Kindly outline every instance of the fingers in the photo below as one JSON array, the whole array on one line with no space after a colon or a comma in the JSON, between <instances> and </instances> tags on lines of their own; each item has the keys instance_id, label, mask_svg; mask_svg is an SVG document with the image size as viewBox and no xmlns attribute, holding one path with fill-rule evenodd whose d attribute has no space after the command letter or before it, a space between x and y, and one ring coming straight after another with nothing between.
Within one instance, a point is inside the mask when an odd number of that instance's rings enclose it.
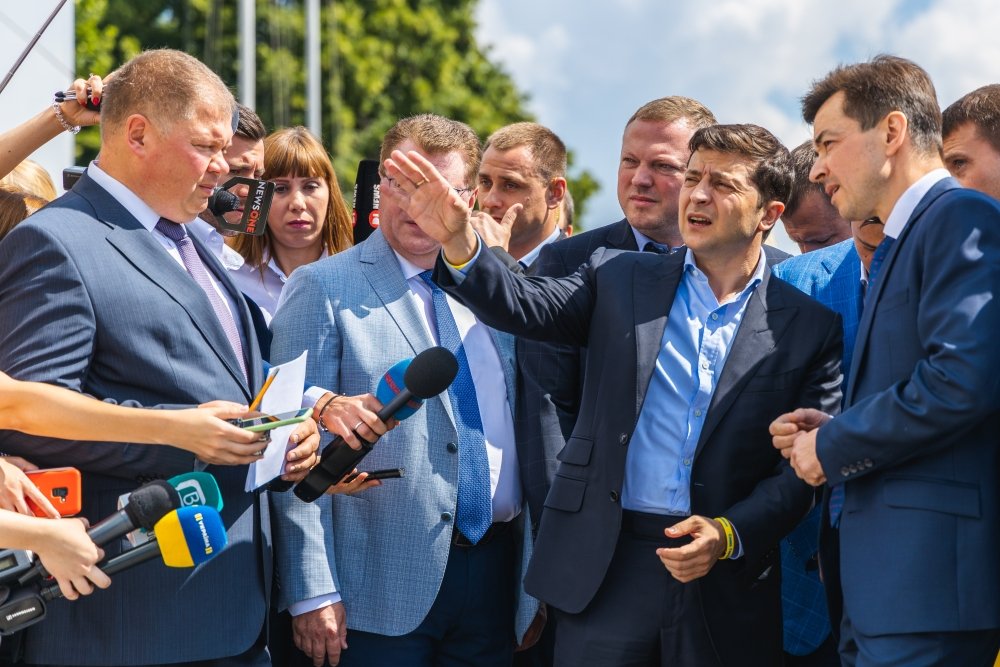
<instances>
[{"instance_id":1,"label":"fingers","mask_svg":"<svg viewBox=\"0 0 1000 667\"><path fill-rule=\"evenodd\" d=\"M293 433L289 440L286 456L286 468L282 480L297 482L304 478L312 467L318 462L318 451L321 440L314 422L310 419L306 420L311 424L311 432L299 442L300 431Z\"/></svg>"},{"instance_id":2,"label":"fingers","mask_svg":"<svg viewBox=\"0 0 1000 667\"><path fill-rule=\"evenodd\" d=\"M412 158L416 153L412 152L408 155L398 150L394 150L384 164L386 171L396 182L399 188L411 196L419 187L429 182L421 169Z\"/></svg>"},{"instance_id":3,"label":"fingers","mask_svg":"<svg viewBox=\"0 0 1000 667\"><path fill-rule=\"evenodd\" d=\"M691 516L665 529L665 533L668 537L675 538L691 534L698 530L701 526L699 522L700 517L696 516Z\"/></svg>"},{"instance_id":4,"label":"fingers","mask_svg":"<svg viewBox=\"0 0 1000 667\"><path fill-rule=\"evenodd\" d=\"M507 228L511 228L518 215L523 209L523 204L519 203L515 203L509 207L507 211L501 219L501 225Z\"/></svg>"},{"instance_id":5,"label":"fingers","mask_svg":"<svg viewBox=\"0 0 1000 667\"><path fill-rule=\"evenodd\" d=\"M22 471L27 472L38 470L38 466L21 457L15 456L7 456L3 458L4 462L11 464Z\"/></svg>"},{"instance_id":6,"label":"fingers","mask_svg":"<svg viewBox=\"0 0 1000 667\"><path fill-rule=\"evenodd\" d=\"M356 469L342 481L328 488L326 493L330 495L343 494L354 494L381 485L381 480L368 480L368 472L364 472L358 473Z\"/></svg>"},{"instance_id":7,"label":"fingers","mask_svg":"<svg viewBox=\"0 0 1000 667\"><path fill-rule=\"evenodd\" d=\"M376 411L382 408L381 404L371 393L358 396L333 398L329 406L325 407L322 417L324 424L328 430L342 437L346 443L354 449L361 449L361 438L372 444L389 429L388 425L378 419Z\"/></svg>"},{"instance_id":8,"label":"fingers","mask_svg":"<svg viewBox=\"0 0 1000 667\"><path fill-rule=\"evenodd\" d=\"M243 405L228 401L216 400L199 405L198 408L222 420L240 418L246 416L248 412L248 406L244 404Z\"/></svg>"},{"instance_id":9,"label":"fingers","mask_svg":"<svg viewBox=\"0 0 1000 667\"><path fill-rule=\"evenodd\" d=\"M37 507L43 511L44 515L50 518L60 518L60 513L52 504L45 494L32 484L26 484L24 487L25 496L31 500Z\"/></svg>"}]
</instances>

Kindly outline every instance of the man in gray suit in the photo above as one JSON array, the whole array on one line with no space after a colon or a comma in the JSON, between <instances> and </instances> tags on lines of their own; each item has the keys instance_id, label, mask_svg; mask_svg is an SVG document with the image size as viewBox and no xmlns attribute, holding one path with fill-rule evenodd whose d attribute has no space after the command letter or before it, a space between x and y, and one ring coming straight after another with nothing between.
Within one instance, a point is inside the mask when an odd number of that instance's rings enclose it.
<instances>
[{"instance_id":1,"label":"man in gray suit","mask_svg":"<svg viewBox=\"0 0 1000 667\"><path fill-rule=\"evenodd\" d=\"M488 329L429 282L429 274L440 247L402 211L397 183L382 176L380 227L362 245L297 270L286 288L286 296L273 321L272 360L279 362L310 349L308 380L348 396L323 398L317 405L317 414L329 428L349 437L351 430L368 439L386 427L374 416L379 403L370 395L387 368L438 343L456 350L461 371L449 391L433 398L385 437L364 460L363 469L404 467L405 476L352 496L325 497L309 505L290 495L276 497L276 540L283 606L291 610L296 643L315 662L348 665L509 665L516 637L521 639L538 606L520 590L521 575L531 542L523 538L522 497L512 419L514 372L512 338ZM423 115L402 120L388 131L381 150L385 158L395 149L419 150L435 163L465 206L471 206L480 153L478 138L468 126L439 116Z\"/></svg>"},{"instance_id":2,"label":"man in gray suit","mask_svg":"<svg viewBox=\"0 0 1000 667\"><path fill-rule=\"evenodd\" d=\"M100 161L91 165L72 191L17 227L0 245L0 368L20 379L54 383L118 403L148 406L192 405L219 398L247 404L261 383L261 360L245 304L216 258L183 229L204 209L214 186L228 173L223 154L232 136L233 98L221 80L203 64L181 52L164 50L143 53L121 67L107 84L102 111L102 147ZM111 589L72 604L51 603L46 621L27 630L26 661L30 664L93 665L139 665L194 662L200 665L271 665L263 640L271 566L267 496L243 492L248 463L258 459L251 443L235 467L207 467L221 485L229 547L195 570L169 569L154 561L115 575ZM191 454L176 448L60 441L0 431L0 450L27 457L42 467L71 465L83 471L83 514L94 522L114 513L117 497L151 478L165 478L204 466ZM296 433L308 450L319 445L313 422ZM104 544L108 557L118 553L121 544Z\"/></svg>"}]
</instances>

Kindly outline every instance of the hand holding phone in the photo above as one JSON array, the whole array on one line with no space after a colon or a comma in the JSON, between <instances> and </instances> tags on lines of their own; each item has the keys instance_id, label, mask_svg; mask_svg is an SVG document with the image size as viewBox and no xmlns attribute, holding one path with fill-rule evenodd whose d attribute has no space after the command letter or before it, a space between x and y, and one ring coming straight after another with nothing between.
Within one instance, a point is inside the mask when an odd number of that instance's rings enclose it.
<instances>
[{"instance_id":1,"label":"hand holding phone","mask_svg":"<svg viewBox=\"0 0 1000 667\"><path fill-rule=\"evenodd\" d=\"M384 469L368 472L367 473L366 481L400 478L404 476L405 472L405 468L394 468L392 469ZM363 471L356 471L348 475L341 483L349 483L355 480Z\"/></svg>"},{"instance_id":2,"label":"hand holding phone","mask_svg":"<svg viewBox=\"0 0 1000 667\"><path fill-rule=\"evenodd\" d=\"M71 467L43 469L25 472L28 478L42 493L62 516L72 516L80 512L82 508L81 476L79 470ZM26 498L29 508L36 516L43 517L49 516L29 498Z\"/></svg>"},{"instance_id":3,"label":"hand holding phone","mask_svg":"<svg viewBox=\"0 0 1000 667\"><path fill-rule=\"evenodd\" d=\"M265 432L283 426L300 423L312 415L312 408L301 408L301 409L275 415L262 415L250 418L238 419L233 422L238 426L252 432Z\"/></svg>"}]
</instances>

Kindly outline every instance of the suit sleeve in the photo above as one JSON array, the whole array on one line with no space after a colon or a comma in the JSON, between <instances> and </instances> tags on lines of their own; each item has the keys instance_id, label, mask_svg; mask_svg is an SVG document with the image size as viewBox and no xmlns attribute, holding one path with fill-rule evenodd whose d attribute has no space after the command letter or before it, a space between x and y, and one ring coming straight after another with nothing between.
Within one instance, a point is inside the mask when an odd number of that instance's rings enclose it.
<instances>
[{"instance_id":1,"label":"suit sleeve","mask_svg":"<svg viewBox=\"0 0 1000 667\"><path fill-rule=\"evenodd\" d=\"M293 492L269 494L274 514L273 526L277 567L281 584L279 608L283 610L298 602L338 592L333 530L332 497L324 494L313 503L302 502ZM282 303L271 322L273 336L271 354L273 363L280 364L298 357L305 350L309 350L307 362L307 381L336 391L339 384L339 363L341 348L333 307L314 265L299 268L285 287Z\"/></svg>"},{"instance_id":2,"label":"suit sleeve","mask_svg":"<svg viewBox=\"0 0 1000 667\"><path fill-rule=\"evenodd\" d=\"M435 282L469 308L481 322L495 329L537 340L563 341L582 346L587 342L596 286L595 276L603 251L598 251L590 262L570 277L556 279L515 275L493 252L482 252L469 267L461 284L456 281L442 257L438 258L434 276Z\"/></svg>"},{"instance_id":3,"label":"suit sleeve","mask_svg":"<svg viewBox=\"0 0 1000 667\"><path fill-rule=\"evenodd\" d=\"M752 565L761 562L783 537L793 529L809 510L814 494L813 489L798 478L788 462L778 454L772 474L761 481L746 499L733 505L724 514L738 530L746 559ZM841 399L842 322L840 316L831 313L822 343L817 347L804 380L793 398L796 406L818 409L831 414L837 414ZM770 437L765 437L765 444L770 448Z\"/></svg>"},{"instance_id":4,"label":"suit sleeve","mask_svg":"<svg viewBox=\"0 0 1000 667\"><path fill-rule=\"evenodd\" d=\"M76 391L83 391L98 337L96 318L85 282L61 240L40 226L20 224L0 244L0 355L0 368L17 379L50 383ZM194 456L188 452L168 446L63 440L30 436L10 431L0 431L0 451L25 458L42 467L72 466L85 471L130 479L153 472L169 476L194 469ZM120 401L123 406L144 407L133 401ZM70 415L53 415L53 418L71 419Z\"/></svg>"},{"instance_id":5,"label":"suit sleeve","mask_svg":"<svg viewBox=\"0 0 1000 667\"><path fill-rule=\"evenodd\" d=\"M897 465L908 460L956 445L969 429L979 426L1000 404L1000 348L994 338L1000 329L1000 305L995 294L1000 281L1000 213L992 202L970 197L961 205L943 205L941 215L922 224L905 243L918 244L920 275L890 277L909 280L904 295L917 303L911 307L916 316L916 333L922 355L907 376L859 401L839 417L818 430L817 453L829 478L835 479L833 472L867 458L873 465L851 474L852 478ZM890 318L893 303L877 303L876 318ZM893 359L867 358L868 365L891 364Z\"/></svg>"}]
</instances>

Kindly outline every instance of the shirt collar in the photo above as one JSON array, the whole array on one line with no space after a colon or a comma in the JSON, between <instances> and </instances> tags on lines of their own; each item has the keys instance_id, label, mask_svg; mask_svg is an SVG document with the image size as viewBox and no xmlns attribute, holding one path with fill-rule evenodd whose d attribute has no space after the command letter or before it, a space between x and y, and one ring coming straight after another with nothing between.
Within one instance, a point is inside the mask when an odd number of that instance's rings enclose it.
<instances>
[{"instance_id":1,"label":"shirt collar","mask_svg":"<svg viewBox=\"0 0 1000 667\"><path fill-rule=\"evenodd\" d=\"M536 260L542 248L546 245L553 242L558 239L561 231L557 225L552 233L522 257L518 261L526 268L531 266Z\"/></svg>"},{"instance_id":2,"label":"shirt collar","mask_svg":"<svg viewBox=\"0 0 1000 667\"><path fill-rule=\"evenodd\" d=\"M737 301L743 298L746 294L754 289L762 282L767 265L763 248L761 247L757 264L747 283L738 295L726 303ZM691 249L687 248L685 252L684 268L685 276L702 281L707 282L707 276L697 267L693 253Z\"/></svg>"},{"instance_id":3,"label":"shirt collar","mask_svg":"<svg viewBox=\"0 0 1000 667\"><path fill-rule=\"evenodd\" d=\"M895 239L899 237L920 201L935 184L951 175L945 168L938 168L927 173L911 185L899 198L896 202L884 225L884 234Z\"/></svg>"},{"instance_id":4,"label":"shirt collar","mask_svg":"<svg viewBox=\"0 0 1000 667\"><path fill-rule=\"evenodd\" d=\"M188 227L189 233L197 237L220 261L227 270L237 270L245 264L245 259L236 251L225 243L225 239L212 224L198 217Z\"/></svg>"},{"instance_id":5,"label":"shirt collar","mask_svg":"<svg viewBox=\"0 0 1000 667\"><path fill-rule=\"evenodd\" d=\"M665 244L661 244L655 241L633 227L630 226L639 250L642 251L645 247L647 243L651 243L668 248L669 253L670 252L674 251L683 246L673 247L668 246Z\"/></svg>"}]
</instances>

